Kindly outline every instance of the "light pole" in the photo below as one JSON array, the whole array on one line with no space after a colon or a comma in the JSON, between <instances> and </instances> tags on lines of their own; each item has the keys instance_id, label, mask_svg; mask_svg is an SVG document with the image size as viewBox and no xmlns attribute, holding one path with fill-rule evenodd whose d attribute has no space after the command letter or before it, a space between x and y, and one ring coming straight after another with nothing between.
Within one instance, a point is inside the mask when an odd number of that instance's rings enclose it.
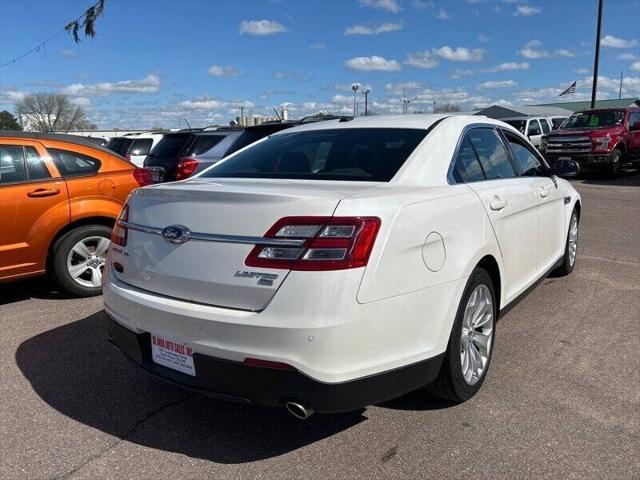
<instances>
[{"instance_id":1,"label":"light pole","mask_svg":"<svg viewBox=\"0 0 640 480\"><path fill-rule=\"evenodd\" d=\"M365 98L365 110L364 115L367 116L368 116L368 95L370 92L369 88L362 91L362 92Z\"/></svg>"},{"instance_id":2,"label":"light pole","mask_svg":"<svg viewBox=\"0 0 640 480\"><path fill-rule=\"evenodd\" d=\"M595 108L596 97L597 89L598 71L599 61L600 45L601 29L602 20L603 0L599 0L598 3L597 33L595 51L594 68L592 86L591 109Z\"/></svg>"},{"instance_id":3,"label":"light pole","mask_svg":"<svg viewBox=\"0 0 640 480\"><path fill-rule=\"evenodd\" d=\"M355 83L353 83L351 88L353 92L353 115L355 118L356 114L356 96L359 89L359 84Z\"/></svg>"}]
</instances>

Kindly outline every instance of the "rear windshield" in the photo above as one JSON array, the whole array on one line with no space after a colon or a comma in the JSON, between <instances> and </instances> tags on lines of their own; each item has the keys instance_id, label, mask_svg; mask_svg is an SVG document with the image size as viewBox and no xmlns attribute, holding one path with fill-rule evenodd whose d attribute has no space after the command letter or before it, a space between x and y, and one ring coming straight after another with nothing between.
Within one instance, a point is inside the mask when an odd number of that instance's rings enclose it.
<instances>
[{"instance_id":1,"label":"rear windshield","mask_svg":"<svg viewBox=\"0 0 640 480\"><path fill-rule=\"evenodd\" d=\"M624 120L625 112L624 110L611 110L607 111L583 112L574 114L566 120L563 126L564 129L591 128L606 127L622 125Z\"/></svg>"},{"instance_id":2,"label":"rear windshield","mask_svg":"<svg viewBox=\"0 0 640 480\"><path fill-rule=\"evenodd\" d=\"M192 134L186 133L182 134L166 135L153 149L149 155L156 158L169 158L178 157L187 142L190 138Z\"/></svg>"},{"instance_id":3,"label":"rear windshield","mask_svg":"<svg viewBox=\"0 0 640 480\"><path fill-rule=\"evenodd\" d=\"M148 155L149 152L153 143L153 139L135 139L132 143L128 151L128 155Z\"/></svg>"},{"instance_id":4,"label":"rear windshield","mask_svg":"<svg viewBox=\"0 0 640 480\"><path fill-rule=\"evenodd\" d=\"M105 147L123 156L125 156L129 146L133 143L133 139L127 138L117 137L119 138L111 138Z\"/></svg>"},{"instance_id":5,"label":"rear windshield","mask_svg":"<svg viewBox=\"0 0 640 480\"><path fill-rule=\"evenodd\" d=\"M517 130L524 134L525 134L526 122L526 120L505 120L505 124L506 123L512 126Z\"/></svg>"},{"instance_id":6,"label":"rear windshield","mask_svg":"<svg viewBox=\"0 0 640 480\"><path fill-rule=\"evenodd\" d=\"M427 134L427 130L411 129L377 128L319 130L287 133L273 136L248 148L205 172L202 177L273 178L292 179L369 181L385 182L390 181L416 147Z\"/></svg>"},{"instance_id":7,"label":"rear windshield","mask_svg":"<svg viewBox=\"0 0 640 480\"><path fill-rule=\"evenodd\" d=\"M226 134L209 134L205 135L196 135L195 139L189 147L187 153L186 151L185 156L194 156L203 154L207 152L225 138Z\"/></svg>"}]
</instances>

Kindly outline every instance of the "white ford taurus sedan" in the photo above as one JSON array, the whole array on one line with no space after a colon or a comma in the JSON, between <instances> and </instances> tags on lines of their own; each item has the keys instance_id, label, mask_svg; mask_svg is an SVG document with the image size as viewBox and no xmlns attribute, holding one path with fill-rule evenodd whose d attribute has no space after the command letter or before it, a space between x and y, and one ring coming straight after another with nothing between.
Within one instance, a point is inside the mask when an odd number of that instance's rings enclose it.
<instances>
[{"instance_id":1,"label":"white ford taurus sedan","mask_svg":"<svg viewBox=\"0 0 640 480\"><path fill-rule=\"evenodd\" d=\"M413 115L333 120L305 125L278 133L238 152L190 180L138 189L131 195L114 230L104 280L104 299L109 337L132 360L162 378L216 397L273 406L282 405L302 419L316 412L347 411L402 395L425 385L437 395L458 403L474 396L485 379L490 362L498 313L550 272L567 275L575 265L581 207L580 196L568 182L555 176L536 149L517 131L503 122L475 116Z\"/></svg>"}]
</instances>

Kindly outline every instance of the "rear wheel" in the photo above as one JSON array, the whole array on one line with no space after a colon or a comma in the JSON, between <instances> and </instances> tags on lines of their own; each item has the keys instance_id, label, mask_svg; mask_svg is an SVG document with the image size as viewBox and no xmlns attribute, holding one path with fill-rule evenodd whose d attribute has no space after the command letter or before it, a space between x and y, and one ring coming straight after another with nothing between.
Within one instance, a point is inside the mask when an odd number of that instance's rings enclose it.
<instances>
[{"instance_id":1,"label":"rear wheel","mask_svg":"<svg viewBox=\"0 0 640 480\"><path fill-rule=\"evenodd\" d=\"M575 209L572 213L569 227L567 235L565 250L562 263L554 272L557 276L565 276L570 274L574 268L577 256L577 252L579 231L579 220L577 211Z\"/></svg>"},{"instance_id":2,"label":"rear wheel","mask_svg":"<svg viewBox=\"0 0 640 480\"><path fill-rule=\"evenodd\" d=\"M469 279L460 303L441 369L437 378L428 388L430 392L444 399L456 402L462 402L470 398L478 392L485 378L491 358L495 332L495 320L497 311L494 286L488 273L483 269L478 267L473 272Z\"/></svg>"},{"instance_id":3,"label":"rear wheel","mask_svg":"<svg viewBox=\"0 0 640 480\"><path fill-rule=\"evenodd\" d=\"M77 228L68 233L54 245L53 258L53 274L56 281L61 288L74 295L83 297L97 295L102 292L102 276L107 252L110 242L111 228L101 225L90 225Z\"/></svg>"}]
</instances>

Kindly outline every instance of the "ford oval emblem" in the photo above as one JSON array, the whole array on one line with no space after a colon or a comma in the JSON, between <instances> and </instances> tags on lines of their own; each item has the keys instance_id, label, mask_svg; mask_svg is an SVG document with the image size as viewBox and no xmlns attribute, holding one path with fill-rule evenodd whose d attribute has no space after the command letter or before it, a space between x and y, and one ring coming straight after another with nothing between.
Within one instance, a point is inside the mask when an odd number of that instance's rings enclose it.
<instances>
[{"instance_id":1,"label":"ford oval emblem","mask_svg":"<svg viewBox=\"0 0 640 480\"><path fill-rule=\"evenodd\" d=\"M186 242L190 239L191 235L191 231L187 227L180 225L171 225L164 228L161 233L162 237L168 242L174 244L181 244Z\"/></svg>"}]
</instances>

